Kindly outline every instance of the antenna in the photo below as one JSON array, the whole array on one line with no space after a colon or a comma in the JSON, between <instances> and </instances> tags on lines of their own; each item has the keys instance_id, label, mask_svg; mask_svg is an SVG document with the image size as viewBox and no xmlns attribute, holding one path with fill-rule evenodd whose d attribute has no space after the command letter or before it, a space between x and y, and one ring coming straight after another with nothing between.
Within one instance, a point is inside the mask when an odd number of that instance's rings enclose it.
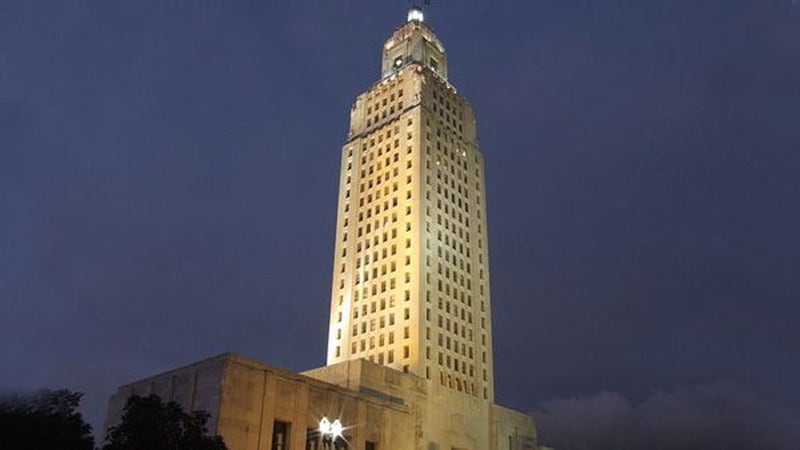
<instances>
[{"instance_id":1,"label":"antenna","mask_svg":"<svg viewBox=\"0 0 800 450\"><path fill-rule=\"evenodd\" d=\"M418 2L412 2L410 6L413 8L423 9ZM430 6L431 4L431 0L423 0L422 5L426 6Z\"/></svg>"}]
</instances>

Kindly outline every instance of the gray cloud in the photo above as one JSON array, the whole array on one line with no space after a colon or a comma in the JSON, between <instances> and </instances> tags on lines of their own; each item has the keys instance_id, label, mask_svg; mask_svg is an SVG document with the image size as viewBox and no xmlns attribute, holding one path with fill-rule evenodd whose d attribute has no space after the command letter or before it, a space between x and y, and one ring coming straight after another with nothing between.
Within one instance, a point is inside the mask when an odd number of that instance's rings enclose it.
<instances>
[{"instance_id":1,"label":"gray cloud","mask_svg":"<svg viewBox=\"0 0 800 450\"><path fill-rule=\"evenodd\" d=\"M800 437L800 415L781 408L754 393L730 384L714 384L697 387L656 391L640 402L633 402L619 393L605 392L585 397L551 400L542 404L540 410L534 412L539 424L541 442L560 450L705 450L714 449L737 450L796 450Z\"/></svg>"}]
</instances>

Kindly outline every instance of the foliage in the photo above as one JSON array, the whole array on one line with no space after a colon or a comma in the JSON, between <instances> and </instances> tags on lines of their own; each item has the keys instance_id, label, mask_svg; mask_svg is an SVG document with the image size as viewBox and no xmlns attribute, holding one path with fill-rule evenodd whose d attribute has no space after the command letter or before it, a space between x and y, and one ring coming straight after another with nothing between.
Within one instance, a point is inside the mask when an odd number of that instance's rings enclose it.
<instances>
[{"instance_id":1,"label":"foliage","mask_svg":"<svg viewBox=\"0 0 800 450\"><path fill-rule=\"evenodd\" d=\"M92 450L94 443L90 426L84 421L82 415L77 410L83 394L66 390L45 391L24 395L8 395L0 397L0 449L9 450Z\"/></svg>"},{"instance_id":2,"label":"foliage","mask_svg":"<svg viewBox=\"0 0 800 450\"><path fill-rule=\"evenodd\" d=\"M133 396L127 401L120 424L110 429L104 450L227 450L221 436L206 436L206 423L210 415L202 410L186 414L176 402L164 403L156 394L145 397Z\"/></svg>"}]
</instances>

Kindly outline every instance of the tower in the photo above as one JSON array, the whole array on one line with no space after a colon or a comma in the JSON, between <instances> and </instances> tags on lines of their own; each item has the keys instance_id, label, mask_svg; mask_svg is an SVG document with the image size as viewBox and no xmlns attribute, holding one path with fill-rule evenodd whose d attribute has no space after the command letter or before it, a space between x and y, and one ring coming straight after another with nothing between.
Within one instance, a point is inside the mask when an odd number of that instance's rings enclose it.
<instances>
[{"instance_id":1,"label":"tower","mask_svg":"<svg viewBox=\"0 0 800 450\"><path fill-rule=\"evenodd\" d=\"M355 100L351 108L349 134L342 149L327 364L362 358L419 376L445 392L491 404L494 397L490 294L483 156L478 146L475 116L468 102L448 80L448 63L444 45L425 22L420 8L411 8L407 22L395 30L383 46L381 78Z\"/></svg>"}]
</instances>

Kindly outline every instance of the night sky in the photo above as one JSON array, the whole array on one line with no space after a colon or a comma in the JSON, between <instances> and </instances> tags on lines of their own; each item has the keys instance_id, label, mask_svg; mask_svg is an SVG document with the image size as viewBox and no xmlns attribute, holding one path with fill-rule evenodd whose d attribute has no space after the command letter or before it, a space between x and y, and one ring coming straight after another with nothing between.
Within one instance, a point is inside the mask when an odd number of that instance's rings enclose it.
<instances>
[{"instance_id":1,"label":"night sky","mask_svg":"<svg viewBox=\"0 0 800 450\"><path fill-rule=\"evenodd\" d=\"M791 0L434 1L426 16L448 49L451 80L477 112L480 144L486 157L497 401L538 415L544 440L571 449L590 441L599 450L623 443L629 448L695 448L686 443L735 441L729 448L796 449L800 421L800 5ZM0 389L66 388L85 391L84 411L96 426L102 423L108 398L118 385L227 350L297 371L324 365L340 150L346 137L351 101L379 78L381 44L405 19L408 2L344 1L0 0Z\"/></svg>"}]
</instances>

